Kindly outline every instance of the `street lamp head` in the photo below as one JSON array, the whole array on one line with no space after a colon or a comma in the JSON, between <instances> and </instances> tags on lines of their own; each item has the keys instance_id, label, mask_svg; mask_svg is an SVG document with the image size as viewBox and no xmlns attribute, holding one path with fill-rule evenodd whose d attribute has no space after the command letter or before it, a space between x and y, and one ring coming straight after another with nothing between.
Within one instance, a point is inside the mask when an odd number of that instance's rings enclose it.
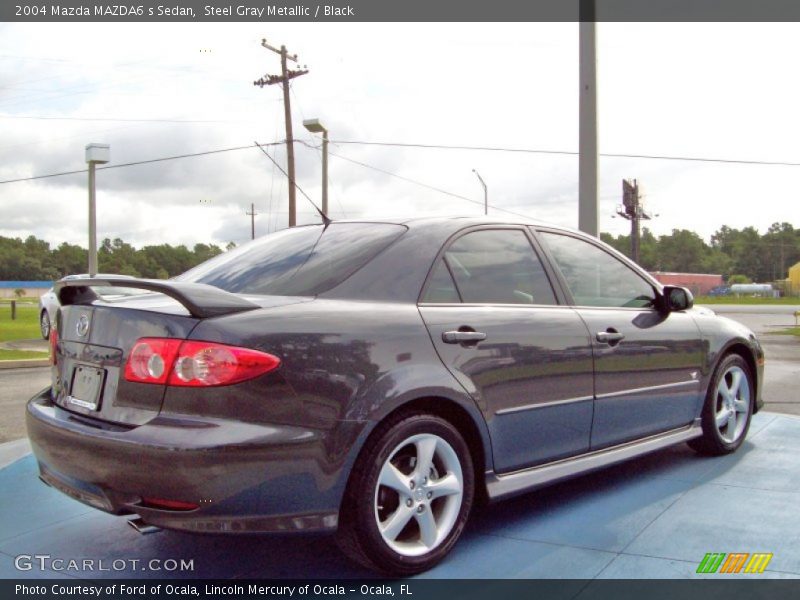
<instances>
[{"instance_id":1,"label":"street lamp head","mask_svg":"<svg viewBox=\"0 0 800 600\"><path fill-rule=\"evenodd\" d=\"M106 144L91 143L85 146L85 161L88 163L104 164L110 162L110 145Z\"/></svg>"},{"instance_id":2,"label":"street lamp head","mask_svg":"<svg viewBox=\"0 0 800 600\"><path fill-rule=\"evenodd\" d=\"M320 120L315 118L316 119L307 119L303 121L303 125L309 132L316 133L327 133L327 129L321 124Z\"/></svg>"}]
</instances>

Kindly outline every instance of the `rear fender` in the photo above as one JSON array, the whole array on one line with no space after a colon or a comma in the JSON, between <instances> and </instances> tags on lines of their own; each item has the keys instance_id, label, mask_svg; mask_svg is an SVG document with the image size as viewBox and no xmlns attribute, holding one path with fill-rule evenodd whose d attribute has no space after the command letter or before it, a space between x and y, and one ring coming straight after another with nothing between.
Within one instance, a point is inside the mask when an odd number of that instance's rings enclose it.
<instances>
[{"instance_id":1,"label":"rear fender","mask_svg":"<svg viewBox=\"0 0 800 600\"><path fill-rule=\"evenodd\" d=\"M491 442L485 420L473 400L460 386L447 369L442 366L423 364L413 364L394 369L385 373L377 379L367 388L359 392L354 404L368 422L358 448L354 449L356 457L371 431L388 416L404 406L421 399L438 399L445 403L449 402L457 405L467 413L478 431L482 444L484 463L487 470L493 469Z\"/></svg>"}]
</instances>

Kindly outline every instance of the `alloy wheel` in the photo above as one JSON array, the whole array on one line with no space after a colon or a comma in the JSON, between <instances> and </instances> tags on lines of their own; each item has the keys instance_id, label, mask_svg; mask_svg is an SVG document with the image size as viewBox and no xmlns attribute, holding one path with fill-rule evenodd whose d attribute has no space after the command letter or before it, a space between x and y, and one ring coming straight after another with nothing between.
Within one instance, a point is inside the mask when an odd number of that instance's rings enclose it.
<instances>
[{"instance_id":1,"label":"alloy wheel","mask_svg":"<svg viewBox=\"0 0 800 600\"><path fill-rule=\"evenodd\" d=\"M751 393L748 378L742 368L734 365L727 369L720 379L716 390L715 419L716 425L722 439L729 444L738 440L746 428L751 404Z\"/></svg>"},{"instance_id":2,"label":"alloy wheel","mask_svg":"<svg viewBox=\"0 0 800 600\"><path fill-rule=\"evenodd\" d=\"M461 464L455 451L449 443L437 435L426 433L411 436L395 447L382 467L379 475L374 497L374 513L379 532L385 543L394 551L403 556L421 556L436 548L447 538L458 518L463 498L464 482Z\"/></svg>"},{"instance_id":3,"label":"alloy wheel","mask_svg":"<svg viewBox=\"0 0 800 600\"><path fill-rule=\"evenodd\" d=\"M43 339L48 339L49 337L51 325L48 313L45 309L40 316L40 332Z\"/></svg>"}]
</instances>

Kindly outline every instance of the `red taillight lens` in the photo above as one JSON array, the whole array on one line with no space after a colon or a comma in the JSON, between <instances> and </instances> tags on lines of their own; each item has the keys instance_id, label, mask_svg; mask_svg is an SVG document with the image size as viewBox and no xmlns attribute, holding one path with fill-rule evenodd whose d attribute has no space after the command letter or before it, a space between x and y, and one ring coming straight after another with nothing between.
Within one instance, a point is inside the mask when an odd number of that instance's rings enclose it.
<instances>
[{"instance_id":1,"label":"red taillight lens","mask_svg":"<svg viewBox=\"0 0 800 600\"><path fill-rule=\"evenodd\" d=\"M125 369L125 378L129 381L195 387L227 385L251 379L275 369L280 365L280 359L272 355L259 351L209 342L195 341L185 341L161 338L143 338L136 343L129 356Z\"/></svg>"},{"instance_id":2,"label":"red taillight lens","mask_svg":"<svg viewBox=\"0 0 800 600\"><path fill-rule=\"evenodd\" d=\"M232 384L253 378L273 370L280 365L280 359L272 355L254 350L207 342L187 341L182 344L169 380L169 385L182 386L211 386Z\"/></svg>"},{"instance_id":3,"label":"red taillight lens","mask_svg":"<svg viewBox=\"0 0 800 600\"><path fill-rule=\"evenodd\" d=\"M58 334L56 328L52 327L50 332L49 339L49 362L52 366L57 364L57 356Z\"/></svg>"},{"instance_id":4,"label":"red taillight lens","mask_svg":"<svg viewBox=\"0 0 800 600\"><path fill-rule=\"evenodd\" d=\"M147 383L164 384L167 380L182 340L157 338L142 338L135 344L128 358L125 369L125 380Z\"/></svg>"}]
</instances>

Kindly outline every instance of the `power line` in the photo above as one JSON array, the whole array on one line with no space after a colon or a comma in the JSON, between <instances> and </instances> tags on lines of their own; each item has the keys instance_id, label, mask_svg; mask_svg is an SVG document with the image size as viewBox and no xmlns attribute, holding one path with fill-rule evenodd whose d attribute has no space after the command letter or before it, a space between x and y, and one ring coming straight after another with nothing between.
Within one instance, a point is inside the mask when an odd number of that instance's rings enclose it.
<instances>
[{"instance_id":1,"label":"power line","mask_svg":"<svg viewBox=\"0 0 800 600\"><path fill-rule=\"evenodd\" d=\"M63 117L41 116L32 116L24 115L18 116L0 115L0 119L17 120L15 119L36 120L51 120L74 121L90 121L113 122L143 122L166 123L186 123L190 124L201 123L248 123L251 121L241 120L191 120L177 119L155 118L151 119L143 118L116 118L94 117Z\"/></svg>"},{"instance_id":2,"label":"power line","mask_svg":"<svg viewBox=\"0 0 800 600\"><path fill-rule=\"evenodd\" d=\"M329 154L358 165L399 179L440 193L478 205L484 207L484 202L478 201L417 180L412 179L360 161L329 151ZM493 205L488 205L493 209L520 217L530 219L530 216L519 213L498 207ZM302 141L298 139L298 142L312 149L318 149L317 147Z\"/></svg>"},{"instance_id":3,"label":"power line","mask_svg":"<svg viewBox=\"0 0 800 600\"><path fill-rule=\"evenodd\" d=\"M294 186L309 202L316 210L321 217L326 226L330 223L330 219L328 217L316 204L311 198L296 182L292 176L277 163L273 157L269 155L263 147L264 145L257 142L253 142L275 166L286 176L289 181L290 186ZM296 211L296 207L289 206L289 215ZM301 141L301 144L308 145Z\"/></svg>"},{"instance_id":4,"label":"power line","mask_svg":"<svg viewBox=\"0 0 800 600\"><path fill-rule=\"evenodd\" d=\"M561 155L579 155L576 151L497 147L487 146L467 146L440 144L431 144L392 142L380 142L349 140L335 140L330 143L343 144L418 148L433 149L470 150L536 154ZM785 166L800 166L800 162L752 160L700 157L617 153L598 153L604 157L664 160L735 164Z\"/></svg>"},{"instance_id":5,"label":"power line","mask_svg":"<svg viewBox=\"0 0 800 600\"><path fill-rule=\"evenodd\" d=\"M216 154L247 149L252 149L253 145L242 146L205 151L201 152L170 156L118 164L109 165L97 168L97 170L106 170L167 161L186 158ZM35 180L62 176L88 172L87 169L76 170L22 178L0 181L1 184ZM271 142L260 145L264 146L274 146L282 144L284 142Z\"/></svg>"}]
</instances>

